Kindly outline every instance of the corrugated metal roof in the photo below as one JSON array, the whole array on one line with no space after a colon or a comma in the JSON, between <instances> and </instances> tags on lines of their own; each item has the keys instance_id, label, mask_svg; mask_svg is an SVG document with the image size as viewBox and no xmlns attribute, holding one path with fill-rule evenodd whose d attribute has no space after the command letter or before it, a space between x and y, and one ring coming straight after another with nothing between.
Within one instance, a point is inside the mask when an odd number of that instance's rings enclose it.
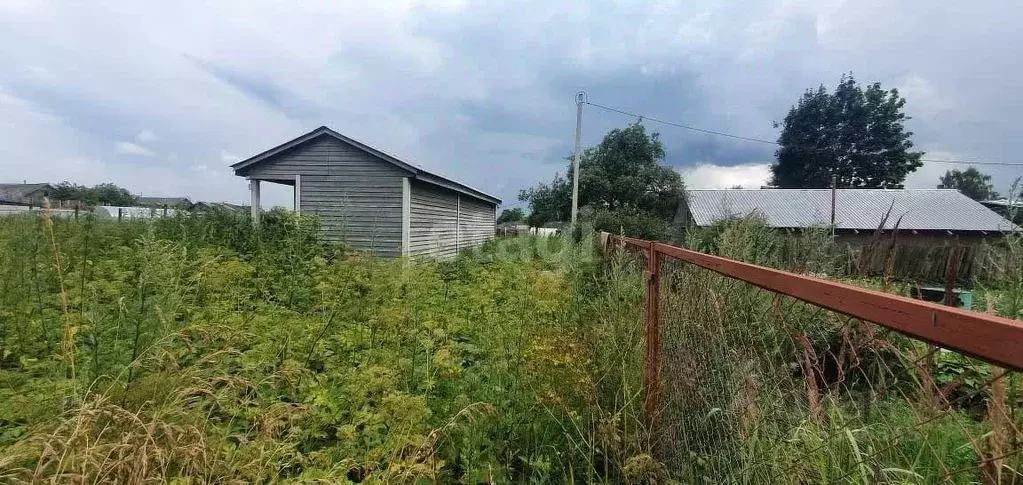
<instances>
[{"instance_id":1,"label":"corrugated metal roof","mask_svg":"<svg viewBox=\"0 0 1023 485\"><path fill-rule=\"evenodd\" d=\"M899 220L899 228L910 230L993 231L1019 230L1019 228L993 211L953 189L838 189L836 195L836 229L876 230L886 212L892 207L885 229L892 229ZM764 217L770 226L791 228L830 225L831 201L831 189L724 189L720 190L688 190L689 209L694 223L701 227L730 216L743 216L756 213Z\"/></svg>"},{"instance_id":2,"label":"corrugated metal roof","mask_svg":"<svg viewBox=\"0 0 1023 485\"><path fill-rule=\"evenodd\" d=\"M186 197L151 197L141 196L137 198L140 205L149 206L167 206L171 207L184 205L185 206L191 206L192 204L191 200Z\"/></svg>"},{"instance_id":3,"label":"corrugated metal roof","mask_svg":"<svg viewBox=\"0 0 1023 485\"><path fill-rule=\"evenodd\" d=\"M52 190L52 186L46 183L20 184L22 183L4 183L0 185L0 201L15 202L28 202L27 197L39 190Z\"/></svg>"},{"instance_id":4,"label":"corrugated metal roof","mask_svg":"<svg viewBox=\"0 0 1023 485\"><path fill-rule=\"evenodd\" d=\"M991 207L1002 207L1006 208L1011 207L1023 207L1023 200L1017 199L1012 200L1005 198L997 199L981 201L980 203L986 206Z\"/></svg>"}]
</instances>

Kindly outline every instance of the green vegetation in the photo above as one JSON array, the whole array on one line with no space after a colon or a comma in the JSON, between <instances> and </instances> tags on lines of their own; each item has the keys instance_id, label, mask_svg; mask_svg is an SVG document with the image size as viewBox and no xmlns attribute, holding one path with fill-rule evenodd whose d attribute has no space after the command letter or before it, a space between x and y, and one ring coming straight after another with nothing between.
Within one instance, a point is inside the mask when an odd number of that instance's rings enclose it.
<instances>
[{"instance_id":1,"label":"green vegetation","mask_svg":"<svg viewBox=\"0 0 1023 485\"><path fill-rule=\"evenodd\" d=\"M997 368L954 352L936 351L923 343L873 325L785 297L688 265L669 262L662 266L661 317L663 402L662 418L664 462L683 483L890 483L996 483L993 476L1000 471L1004 483L1016 483L1023 460L1019 455L1023 400L1020 375L1013 373L993 383ZM836 267L825 238L810 229L799 237L767 229L760 219L729 220L686 238L688 243L730 258L813 273L832 271ZM1003 248L1004 276L974 283L979 288L975 304L1010 318L1023 318L1019 235L1010 235ZM851 275L842 277L856 284L906 295L911 286L884 278L864 278Z\"/></svg>"},{"instance_id":2,"label":"green vegetation","mask_svg":"<svg viewBox=\"0 0 1023 485\"><path fill-rule=\"evenodd\" d=\"M925 344L677 262L661 263L662 397L658 433L651 436L643 424L643 278L637 261L619 251L598 255L589 239L522 237L490 242L481 250L444 262L375 259L318 241L315 221L277 211L266 214L259 232L230 212L187 214L151 221L51 220L27 217L0 218L0 482L210 482L673 483L874 483L977 482L993 462L1020 469L1017 434L993 417L998 409L1019 430L1022 395L1019 375L1009 374L996 394L992 367L952 352L936 352L929 372ZM754 219L728 221L686 240L695 247L736 259L827 274L834 268L825 230L781 236ZM978 285L977 304L1018 319L1023 311L1020 241L1011 238L1002 276ZM883 278L855 278L855 283L898 293L907 289Z\"/></svg>"},{"instance_id":3,"label":"green vegetation","mask_svg":"<svg viewBox=\"0 0 1023 485\"><path fill-rule=\"evenodd\" d=\"M515 239L490 244L483 253L444 263L377 260L318 243L314 222L279 211L266 214L260 232L250 230L247 220L224 213L188 215L143 223L0 218L0 481L111 482L171 481L188 475L195 482L321 480L325 482L622 482L651 474L648 439L639 419L642 359L641 320L642 285L622 261L604 267L588 246L559 239Z\"/></svg>"},{"instance_id":4,"label":"green vegetation","mask_svg":"<svg viewBox=\"0 0 1023 485\"><path fill-rule=\"evenodd\" d=\"M503 223L518 222L524 221L526 217L522 208L514 208L510 209L504 209L501 213L496 222L499 224Z\"/></svg>"},{"instance_id":5,"label":"green vegetation","mask_svg":"<svg viewBox=\"0 0 1023 485\"><path fill-rule=\"evenodd\" d=\"M50 197L56 200L76 200L88 205L100 205L131 206L136 204L137 198L127 190L111 183L104 183L89 187L65 181L53 186L54 190Z\"/></svg>"},{"instance_id":6,"label":"green vegetation","mask_svg":"<svg viewBox=\"0 0 1023 485\"><path fill-rule=\"evenodd\" d=\"M651 239L670 240L674 234L673 218L684 193L684 185L680 174L670 166L661 165L665 156L664 147L657 133L648 133L642 124L636 123L622 129L615 129L608 133L598 146L584 150L580 160L579 203L581 220L589 223L595 229L626 235ZM528 202L530 207L529 224L537 227L549 222L570 220L573 168L570 162L564 178L557 174L550 184L542 183L520 192L520 200Z\"/></svg>"},{"instance_id":7,"label":"green vegetation","mask_svg":"<svg viewBox=\"0 0 1023 485\"><path fill-rule=\"evenodd\" d=\"M940 177L940 182L937 188L941 188L956 189L972 199L980 201L993 199L997 199L1000 195L994 189L993 185L989 183L993 177L983 173L974 167L970 167L963 171L956 169L950 170Z\"/></svg>"},{"instance_id":8,"label":"green vegetation","mask_svg":"<svg viewBox=\"0 0 1023 485\"><path fill-rule=\"evenodd\" d=\"M838 188L899 188L908 174L923 165L920 159L924 152L910 151L914 145L911 139L913 133L905 130L904 123L908 119L903 111L906 101L896 89L884 91L879 83L869 84L864 90L851 74L842 77L833 93L821 85L815 90L807 90L780 123L775 123L775 127L782 130L778 140L780 147L776 152L777 161L772 167L772 185L784 188L830 188L833 176L837 178Z\"/></svg>"}]
</instances>

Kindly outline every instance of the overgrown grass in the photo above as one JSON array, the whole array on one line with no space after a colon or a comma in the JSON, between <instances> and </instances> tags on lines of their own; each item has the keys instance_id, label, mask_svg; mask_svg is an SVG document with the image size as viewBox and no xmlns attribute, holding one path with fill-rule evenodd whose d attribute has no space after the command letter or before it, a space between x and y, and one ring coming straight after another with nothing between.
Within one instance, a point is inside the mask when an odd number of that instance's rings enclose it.
<instances>
[{"instance_id":1,"label":"overgrown grass","mask_svg":"<svg viewBox=\"0 0 1023 485\"><path fill-rule=\"evenodd\" d=\"M1021 388L1018 374L1012 372L996 380L1003 370L951 351L938 350L874 324L853 319L685 264L669 261L662 265L662 423L663 456L674 476L685 482L800 483L888 483L983 482L1017 483L1020 479ZM851 283L906 295L912 285L885 277L866 278L834 268L842 255L812 229L797 237L770 229L754 218L724 222L711 230L689 235L688 243L730 258L809 273L839 276ZM1001 278L972 282L980 291L974 305L1011 318L1020 318L1021 271L1006 268ZM1002 242L1001 264L1011 263L1021 247L1019 236L1011 233Z\"/></svg>"},{"instance_id":2,"label":"overgrown grass","mask_svg":"<svg viewBox=\"0 0 1023 485\"><path fill-rule=\"evenodd\" d=\"M618 482L656 476L646 431L639 423L642 289L636 272L622 257L605 266L586 243L530 238L492 243L481 253L446 262L379 260L317 242L315 221L272 212L259 232L231 214L191 215L149 222L47 221L29 217L0 218L0 459L0 481L139 482L191 477L194 482L320 480L327 482Z\"/></svg>"},{"instance_id":3,"label":"overgrown grass","mask_svg":"<svg viewBox=\"0 0 1023 485\"><path fill-rule=\"evenodd\" d=\"M656 433L643 426L643 280L640 262L617 250L601 256L587 239L525 237L495 240L450 262L377 259L318 241L316 221L274 211L256 232L245 218L226 213L194 214L147 222L53 221L29 217L0 218L0 482L213 482L670 483L976 482L985 464L997 462L1010 480L1020 464L1017 456L994 459L1019 445L1019 436L991 413L1001 408L1016 430L1020 427L1020 381L1011 373L999 392L990 381L999 370L952 352L937 352L926 371L927 345L696 268L665 262L662 268L662 403ZM753 221L735 221L689 244L732 258L814 274L841 275L825 230L780 236ZM1021 272L1009 270L1002 279L978 282L978 306L1018 319L1023 300ZM853 281L901 294L907 290L884 277Z\"/></svg>"}]
</instances>

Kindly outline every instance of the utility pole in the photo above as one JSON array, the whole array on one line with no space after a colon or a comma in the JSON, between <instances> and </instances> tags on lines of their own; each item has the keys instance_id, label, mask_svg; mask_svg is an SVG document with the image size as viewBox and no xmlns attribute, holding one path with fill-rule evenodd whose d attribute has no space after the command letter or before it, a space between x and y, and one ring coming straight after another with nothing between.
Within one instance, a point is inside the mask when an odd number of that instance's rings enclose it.
<instances>
[{"instance_id":1,"label":"utility pole","mask_svg":"<svg viewBox=\"0 0 1023 485\"><path fill-rule=\"evenodd\" d=\"M577 112L577 119L575 135L575 147L573 165L573 184L572 197L571 220L571 228L575 228L577 219L578 207L578 191L580 167L581 136L582 111L585 100L585 93L580 91L576 94Z\"/></svg>"}]
</instances>

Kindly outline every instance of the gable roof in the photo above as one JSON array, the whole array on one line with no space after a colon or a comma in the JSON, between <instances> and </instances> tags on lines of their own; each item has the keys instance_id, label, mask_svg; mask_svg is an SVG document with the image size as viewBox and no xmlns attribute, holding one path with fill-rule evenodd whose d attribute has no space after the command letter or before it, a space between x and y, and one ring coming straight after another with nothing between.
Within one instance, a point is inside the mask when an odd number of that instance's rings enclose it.
<instances>
[{"instance_id":1,"label":"gable roof","mask_svg":"<svg viewBox=\"0 0 1023 485\"><path fill-rule=\"evenodd\" d=\"M495 204L500 204L501 200L493 196L460 183L425 170L417 166L343 135L325 126L322 126L310 132L254 156L231 165L237 176L241 170L271 158L278 154L304 144L322 136L330 136L342 141L409 172L415 179L462 193Z\"/></svg>"},{"instance_id":2,"label":"gable roof","mask_svg":"<svg viewBox=\"0 0 1023 485\"><path fill-rule=\"evenodd\" d=\"M0 201L20 203L26 202L28 197L34 192L41 190L52 190L53 188L50 184L44 183L25 184L23 183L5 183L0 185Z\"/></svg>"},{"instance_id":3,"label":"gable roof","mask_svg":"<svg viewBox=\"0 0 1023 485\"><path fill-rule=\"evenodd\" d=\"M836 193L835 218L836 229L859 230L876 230L890 207L891 213L884 229L893 229L898 221L898 228L907 230L984 231L996 232L1019 230L1018 226L954 189L838 189ZM743 216L756 213L764 218L770 227L793 228L830 225L831 189L724 189L719 190L689 190L687 196L692 222L699 226L709 225L718 220L732 216Z\"/></svg>"}]
</instances>

